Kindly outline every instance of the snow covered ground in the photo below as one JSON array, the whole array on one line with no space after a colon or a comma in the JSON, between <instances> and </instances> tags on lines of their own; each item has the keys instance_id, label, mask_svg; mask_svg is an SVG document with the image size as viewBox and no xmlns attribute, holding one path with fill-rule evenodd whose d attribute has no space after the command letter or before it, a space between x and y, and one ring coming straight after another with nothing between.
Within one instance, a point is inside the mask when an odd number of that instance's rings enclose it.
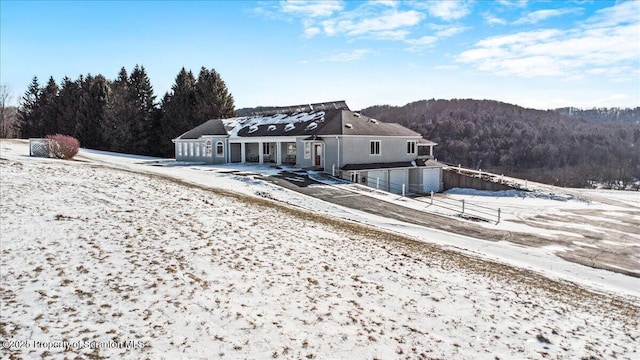
<instances>
[{"instance_id":1,"label":"snow covered ground","mask_svg":"<svg viewBox=\"0 0 640 360\"><path fill-rule=\"evenodd\" d=\"M82 150L76 161L29 158L25 142L0 141L0 205L1 291L0 332L3 342L2 358L70 357L153 358L482 358L604 358L637 359L640 354L640 281L636 278L568 263L541 249L477 240L387 220L311 199L246 175L274 170L267 167L234 168L197 166L165 167L148 165L152 159Z\"/></svg>"}]
</instances>

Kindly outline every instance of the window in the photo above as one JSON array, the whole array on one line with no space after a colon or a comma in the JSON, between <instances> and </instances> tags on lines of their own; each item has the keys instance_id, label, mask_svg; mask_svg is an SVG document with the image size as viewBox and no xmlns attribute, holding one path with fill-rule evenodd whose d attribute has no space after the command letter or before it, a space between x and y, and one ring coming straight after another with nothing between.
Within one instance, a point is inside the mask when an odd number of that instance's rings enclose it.
<instances>
[{"instance_id":1,"label":"window","mask_svg":"<svg viewBox=\"0 0 640 360\"><path fill-rule=\"evenodd\" d=\"M270 143L263 143L263 155L270 155Z\"/></svg>"},{"instance_id":2,"label":"window","mask_svg":"<svg viewBox=\"0 0 640 360\"><path fill-rule=\"evenodd\" d=\"M212 154L212 144L211 140L206 140L205 145L205 155L206 157L210 157Z\"/></svg>"},{"instance_id":3,"label":"window","mask_svg":"<svg viewBox=\"0 0 640 360\"><path fill-rule=\"evenodd\" d=\"M381 142L378 140L372 140L374 141L370 141L370 155L380 155L381 153Z\"/></svg>"},{"instance_id":4,"label":"window","mask_svg":"<svg viewBox=\"0 0 640 360\"><path fill-rule=\"evenodd\" d=\"M189 156L193 156L194 152L194 145L193 143L189 143Z\"/></svg>"},{"instance_id":5,"label":"window","mask_svg":"<svg viewBox=\"0 0 640 360\"><path fill-rule=\"evenodd\" d=\"M415 154L416 152L416 142L414 141L407 141L407 154Z\"/></svg>"},{"instance_id":6,"label":"window","mask_svg":"<svg viewBox=\"0 0 640 360\"><path fill-rule=\"evenodd\" d=\"M296 155L296 144L294 143L291 143L287 144L287 155Z\"/></svg>"},{"instance_id":7,"label":"window","mask_svg":"<svg viewBox=\"0 0 640 360\"><path fill-rule=\"evenodd\" d=\"M183 145L183 152L184 156L188 156L188 145L189 144L185 143Z\"/></svg>"},{"instance_id":8,"label":"window","mask_svg":"<svg viewBox=\"0 0 640 360\"><path fill-rule=\"evenodd\" d=\"M195 156L198 157L200 156L200 145L201 144L197 143L195 145Z\"/></svg>"},{"instance_id":9,"label":"window","mask_svg":"<svg viewBox=\"0 0 640 360\"><path fill-rule=\"evenodd\" d=\"M224 146L223 142L219 141L216 145L216 156L219 157L224 157Z\"/></svg>"},{"instance_id":10,"label":"window","mask_svg":"<svg viewBox=\"0 0 640 360\"><path fill-rule=\"evenodd\" d=\"M181 156L182 156L182 145L183 144L179 143L177 145L177 152L178 154L176 155Z\"/></svg>"},{"instance_id":11,"label":"window","mask_svg":"<svg viewBox=\"0 0 640 360\"><path fill-rule=\"evenodd\" d=\"M304 158L306 159L310 159L311 157L311 143L309 142L305 142L304 145Z\"/></svg>"}]
</instances>

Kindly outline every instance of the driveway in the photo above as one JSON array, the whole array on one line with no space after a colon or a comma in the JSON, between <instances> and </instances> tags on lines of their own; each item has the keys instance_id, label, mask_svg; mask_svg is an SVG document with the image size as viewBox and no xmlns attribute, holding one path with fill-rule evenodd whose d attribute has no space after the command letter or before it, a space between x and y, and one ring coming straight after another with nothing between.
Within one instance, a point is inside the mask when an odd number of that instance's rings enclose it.
<instances>
[{"instance_id":1,"label":"driveway","mask_svg":"<svg viewBox=\"0 0 640 360\"><path fill-rule=\"evenodd\" d=\"M514 232L489 228L477 225L470 221L424 212L384 201L363 194L350 191L346 189L324 184L313 180L304 171L299 172L283 172L278 175L269 176L264 179L285 188L335 204L388 218L422 226L480 239L492 241L507 241L524 246L537 247L556 245L562 245L568 247L572 251L560 251L555 254L569 261L596 268L604 269L625 274L636 277L640 277L640 264L638 260L638 253L640 249L635 245L631 246L617 247L605 244L612 242L611 235L619 242L620 236L605 234L597 238L587 230L576 229L577 236L582 236L581 240L592 238L594 244L576 245L576 237L570 236L551 238L529 233ZM538 221L543 219L532 218L531 221ZM425 229L425 235L430 230Z\"/></svg>"}]
</instances>

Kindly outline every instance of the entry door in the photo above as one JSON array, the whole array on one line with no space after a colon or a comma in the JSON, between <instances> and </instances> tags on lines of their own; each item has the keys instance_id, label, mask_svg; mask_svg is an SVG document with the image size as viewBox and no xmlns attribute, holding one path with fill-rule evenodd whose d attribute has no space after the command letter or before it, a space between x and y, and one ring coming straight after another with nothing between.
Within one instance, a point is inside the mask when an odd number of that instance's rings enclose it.
<instances>
[{"instance_id":1,"label":"entry door","mask_svg":"<svg viewBox=\"0 0 640 360\"><path fill-rule=\"evenodd\" d=\"M322 144L320 143L315 143L313 144L314 150L314 166L322 166Z\"/></svg>"}]
</instances>

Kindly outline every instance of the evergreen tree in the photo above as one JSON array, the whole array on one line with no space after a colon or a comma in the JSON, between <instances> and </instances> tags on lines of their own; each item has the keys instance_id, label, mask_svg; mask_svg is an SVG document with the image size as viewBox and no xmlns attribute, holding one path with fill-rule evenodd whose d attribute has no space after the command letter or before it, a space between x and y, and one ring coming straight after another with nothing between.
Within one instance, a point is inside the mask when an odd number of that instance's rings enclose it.
<instances>
[{"instance_id":1,"label":"evergreen tree","mask_svg":"<svg viewBox=\"0 0 640 360\"><path fill-rule=\"evenodd\" d=\"M130 120L131 142L128 146L129 151L136 154L149 154L153 151L151 147L157 144L157 139L153 136L155 132L153 128L154 113L155 107L154 103L155 97L150 80L143 66L136 65L129 78L129 90L128 103L132 116Z\"/></svg>"},{"instance_id":2,"label":"evergreen tree","mask_svg":"<svg viewBox=\"0 0 640 360\"><path fill-rule=\"evenodd\" d=\"M57 99L57 106L59 111L59 115L57 133L65 135L74 136L76 126L82 99L82 90L80 81L73 81L69 78L65 76L61 83Z\"/></svg>"},{"instance_id":3,"label":"evergreen tree","mask_svg":"<svg viewBox=\"0 0 640 360\"><path fill-rule=\"evenodd\" d=\"M125 67L122 67L117 78L110 86L109 100L107 103L102 130L102 135L105 148L113 151L126 152L131 141L131 132L129 128L130 120L131 116L128 104L129 92L129 79Z\"/></svg>"},{"instance_id":4,"label":"evergreen tree","mask_svg":"<svg viewBox=\"0 0 640 360\"><path fill-rule=\"evenodd\" d=\"M40 136L44 132L42 129L42 124L39 122L41 118L39 114L39 102L41 94L41 90L37 76L34 76L30 85L22 98L20 105L17 112L17 120L19 131L19 137L26 138Z\"/></svg>"},{"instance_id":5,"label":"evergreen tree","mask_svg":"<svg viewBox=\"0 0 640 360\"><path fill-rule=\"evenodd\" d=\"M60 111L58 105L58 98L59 88L52 76L51 76L48 81L47 85L42 90L39 103L41 120L40 120L43 125L43 131L42 136L55 134L59 132Z\"/></svg>"},{"instance_id":6,"label":"evergreen tree","mask_svg":"<svg viewBox=\"0 0 640 360\"><path fill-rule=\"evenodd\" d=\"M234 100L231 94L229 93L225 83L214 69L209 70L202 66L199 74L196 86L196 98L195 119L200 123L208 119L221 118L227 118L235 116Z\"/></svg>"},{"instance_id":7,"label":"evergreen tree","mask_svg":"<svg viewBox=\"0 0 640 360\"><path fill-rule=\"evenodd\" d=\"M108 80L100 74L94 77L89 75L84 79L80 78L78 81L82 90L75 131L75 135L84 147L109 150L111 148L104 142L104 120L106 116L109 92Z\"/></svg>"},{"instance_id":8,"label":"evergreen tree","mask_svg":"<svg viewBox=\"0 0 640 360\"><path fill-rule=\"evenodd\" d=\"M171 140L177 137L189 129L193 128L201 123L195 116L196 94L196 79L191 71L187 72L183 66L177 77L170 93L165 94L161 104L162 113L161 124L162 131L159 145L160 147L160 154L164 156L173 156L173 145Z\"/></svg>"}]
</instances>

